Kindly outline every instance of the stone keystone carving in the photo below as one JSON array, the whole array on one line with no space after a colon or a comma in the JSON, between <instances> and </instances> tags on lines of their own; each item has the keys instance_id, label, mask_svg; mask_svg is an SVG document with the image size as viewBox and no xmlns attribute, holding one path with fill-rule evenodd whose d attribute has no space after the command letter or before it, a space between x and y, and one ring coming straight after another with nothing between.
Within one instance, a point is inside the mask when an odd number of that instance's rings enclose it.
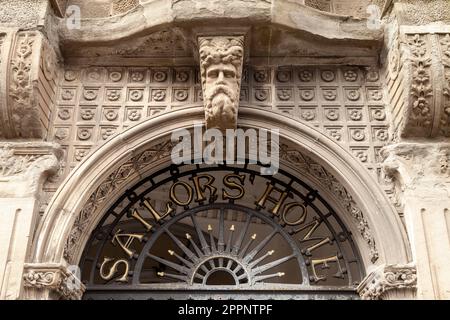
<instances>
[{"instance_id":1,"label":"stone keystone carving","mask_svg":"<svg viewBox=\"0 0 450 320\"><path fill-rule=\"evenodd\" d=\"M417 283L416 267L408 264L409 265L382 265L368 275L361 283L358 287L357 290L362 299L369 300L375 300L382 299L387 290L411 290L415 291Z\"/></svg>"},{"instance_id":2,"label":"stone keystone carving","mask_svg":"<svg viewBox=\"0 0 450 320\"><path fill-rule=\"evenodd\" d=\"M228 37L224 36L216 36L212 37L199 37L200 68L201 72L206 128L217 128L223 131L228 128L232 129L236 128L242 70L243 60L243 50L244 36L238 36Z\"/></svg>"}]
</instances>

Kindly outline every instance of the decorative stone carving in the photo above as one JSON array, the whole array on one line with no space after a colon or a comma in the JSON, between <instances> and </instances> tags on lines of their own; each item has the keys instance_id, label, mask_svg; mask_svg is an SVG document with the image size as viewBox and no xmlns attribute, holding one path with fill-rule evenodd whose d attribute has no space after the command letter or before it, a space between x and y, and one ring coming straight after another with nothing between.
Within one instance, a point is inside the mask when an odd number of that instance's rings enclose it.
<instances>
[{"instance_id":1,"label":"decorative stone carving","mask_svg":"<svg viewBox=\"0 0 450 320\"><path fill-rule=\"evenodd\" d=\"M56 173L59 167L58 158L62 157L58 145L47 143L42 143L25 142L21 143L0 143L0 197L8 198L8 197L32 195L39 191L39 187L43 176Z\"/></svg>"},{"instance_id":2,"label":"decorative stone carving","mask_svg":"<svg viewBox=\"0 0 450 320\"><path fill-rule=\"evenodd\" d=\"M243 48L244 36L227 37L223 36L215 37L199 37L200 66L204 101L206 128L218 128L223 130L230 128L236 128L237 124L237 118L243 62Z\"/></svg>"},{"instance_id":3,"label":"decorative stone carving","mask_svg":"<svg viewBox=\"0 0 450 320\"><path fill-rule=\"evenodd\" d=\"M383 167L387 174L397 179L402 185L402 189L425 190L433 190L434 194L441 190L443 194L450 193L450 177L447 173L445 164L446 160L450 154L450 143L444 143L424 144L418 143L401 143L385 147L381 150L381 154L384 158Z\"/></svg>"},{"instance_id":4,"label":"decorative stone carving","mask_svg":"<svg viewBox=\"0 0 450 320\"><path fill-rule=\"evenodd\" d=\"M410 49L412 56L409 58L412 66L412 72L415 76L412 80L413 82L411 86L411 96L412 100L410 106L412 108L410 116L410 123L405 125L410 129L417 127L424 127L426 128L431 126L433 108L431 99L433 95L431 85L430 72L431 60L424 36L417 34L408 37L406 41Z\"/></svg>"},{"instance_id":5,"label":"decorative stone carving","mask_svg":"<svg viewBox=\"0 0 450 320\"><path fill-rule=\"evenodd\" d=\"M287 161L295 166L296 168L307 172L334 195L348 212L356 221L359 230L363 238L366 242L370 250L371 261L374 263L378 260L379 254L371 231L369 225L362 212L359 208L350 194L346 189L329 171L309 157L296 150L289 149L284 144L280 148L280 158Z\"/></svg>"},{"instance_id":6,"label":"decorative stone carving","mask_svg":"<svg viewBox=\"0 0 450 320\"><path fill-rule=\"evenodd\" d=\"M362 298L366 300L377 300L383 298L387 291L394 290L408 290L415 291L417 283L416 267L412 265L382 265L368 275L361 283L356 290Z\"/></svg>"},{"instance_id":7,"label":"decorative stone carving","mask_svg":"<svg viewBox=\"0 0 450 320\"><path fill-rule=\"evenodd\" d=\"M441 130L440 132L443 136L450 137L450 33L440 36L440 41L442 56L442 63L444 68L444 72L443 91L443 107L441 111L440 122L440 126Z\"/></svg>"},{"instance_id":8,"label":"decorative stone carving","mask_svg":"<svg viewBox=\"0 0 450 320\"><path fill-rule=\"evenodd\" d=\"M63 265L51 264L25 264L23 277L24 281L24 286L27 288L31 288L39 290L44 289L55 291L62 299L73 300L80 300L85 290L84 284L71 272Z\"/></svg>"},{"instance_id":9,"label":"decorative stone carving","mask_svg":"<svg viewBox=\"0 0 450 320\"><path fill-rule=\"evenodd\" d=\"M390 99L396 102L392 106L393 122L398 130L397 135L402 138L423 137L427 138L440 137L450 137L450 49L450 34L443 32L413 27L403 27L401 35L401 55L397 50L395 36L388 57L390 81L388 85L388 91L391 95Z\"/></svg>"},{"instance_id":10,"label":"decorative stone carving","mask_svg":"<svg viewBox=\"0 0 450 320\"><path fill-rule=\"evenodd\" d=\"M54 94L56 83L57 58L55 53L41 33L34 31L12 31L7 34L7 41L2 45L1 52L9 53L10 59L0 61L0 69L7 70L6 74L2 73L0 83L0 125L2 129L0 133L0 138L42 138L46 136L50 121L50 113L53 109L55 100Z\"/></svg>"}]
</instances>

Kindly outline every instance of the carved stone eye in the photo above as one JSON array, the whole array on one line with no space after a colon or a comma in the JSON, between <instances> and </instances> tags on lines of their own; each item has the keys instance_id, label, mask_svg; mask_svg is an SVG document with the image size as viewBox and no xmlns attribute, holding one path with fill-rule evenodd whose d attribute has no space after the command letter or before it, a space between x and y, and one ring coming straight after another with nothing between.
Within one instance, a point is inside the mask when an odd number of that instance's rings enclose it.
<instances>
[{"instance_id":1,"label":"carved stone eye","mask_svg":"<svg viewBox=\"0 0 450 320\"><path fill-rule=\"evenodd\" d=\"M218 73L217 70L213 70L208 72L208 77L211 78L216 78L218 77Z\"/></svg>"},{"instance_id":2,"label":"carved stone eye","mask_svg":"<svg viewBox=\"0 0 450 320\"><path fill-rule=\"evenodd\" d=\"M224 76L227 78L235 78L235 73L232 71L224 71Z\"/></svg>"}]
</instances>

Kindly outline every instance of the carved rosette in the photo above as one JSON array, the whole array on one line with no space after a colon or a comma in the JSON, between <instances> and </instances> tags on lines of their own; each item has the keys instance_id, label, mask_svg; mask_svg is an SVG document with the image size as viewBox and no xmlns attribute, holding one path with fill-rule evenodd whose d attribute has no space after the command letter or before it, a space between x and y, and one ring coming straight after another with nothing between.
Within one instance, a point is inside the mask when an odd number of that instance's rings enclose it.
<instances>
[{"instance_id":1,"label":"carved rosette","mask_svg":"<svg viewBox=\"0 0 450 320\"><path fill-rule=\"evenodd\" d=\"M36 31L9 31L2 36L0 32L0 39L4 37L6 41L0 41L0 128L0 138L42 138L46 136L50 121L50 116L54 103L54 95L56 83L56 72L57 60L56 55L44 38L42 34Z\"/></svg>"},{"instance_id":2,"label":"carved rosette","mask_svg":"<svg viewBox=\"0 0 450 320\"><path fill-rule=\"evenodd\" d=\"M412 265L383 265L372 272L364 279L358 287L357 290L362 299L369 300L378 300L383 298L387 291L396 290L410 290L415 291L417 283L416 267Z\"/></svg>"},{"instance_id":3,"label":"carved rosette","mask_svg":"<svg viewBox=\"0 0 450 320\"><path fill-rule=\"evenodd\" d=\"M200 70L201 75L206 126L208 128L219 128L220 130L233 129L237 128L237 116L239 103L244 51L244 36L213 36L211 37L198 37L199 46Z\"/></svg>"},{"instance_id":4,"label":"carved rosette","mask_svg":"<svg viewBox=\"0 0 450 320\"><path fill-rule=\"evenodd\" d=\"M86 288L82 282L78 279L79 278L62 265L52 264L25 264L23 277L24 281L24 287L40 290L46 289L52 291L53 291L63 299L70 300L80 300Z\"/></svg>"}]
</instances>

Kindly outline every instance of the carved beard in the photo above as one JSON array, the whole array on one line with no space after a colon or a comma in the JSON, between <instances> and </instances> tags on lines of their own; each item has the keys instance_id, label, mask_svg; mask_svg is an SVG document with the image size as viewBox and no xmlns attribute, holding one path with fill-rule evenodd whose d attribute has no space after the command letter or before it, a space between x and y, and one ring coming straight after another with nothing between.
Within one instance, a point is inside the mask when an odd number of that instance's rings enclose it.
<instances>
[{"instance_id":1,"label":"carved beard","mask_svg":"<svg viewBox=\"0 0 450 320\"><path fill-rule=\"evenodd\" d=\"M208 121L211 125L211 127L223 128L225 124L230 122L234 122L237 112L237 107L235 103L236 100L234 92L227 86L223 85L218 85L213 87L211 91L208 95L208 98L206 108L206 116Z\"/></svg>"}]
</instances>

